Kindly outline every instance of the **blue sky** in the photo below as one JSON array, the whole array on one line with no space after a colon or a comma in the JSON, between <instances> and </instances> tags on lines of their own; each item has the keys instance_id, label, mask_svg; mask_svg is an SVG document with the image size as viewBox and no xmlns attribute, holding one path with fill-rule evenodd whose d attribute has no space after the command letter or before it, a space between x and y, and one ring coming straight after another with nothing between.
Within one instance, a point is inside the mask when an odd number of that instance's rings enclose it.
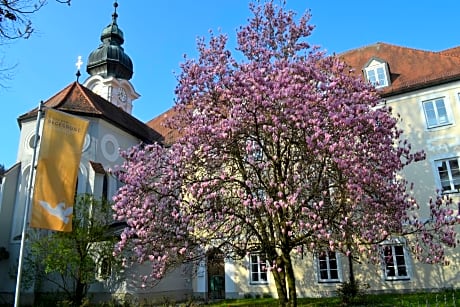
<instances>
[{"instance_id":1,"label":"blue sky","mask_svg":"<svg viewBox=\"0 0 460 307\"><path fill-rule=\"evenodd\" d=\"M119 0L118 15L118 24L125 36L125 52L133 59L134 67L133 85L141 97L134 102L133 115L145 122L167 110L173 105L176 82L173 72L180 73L179 65L183 60L183 56L196 57L196 38L207 35L210 30L228 34L230 51L234 48L236 30L246 23L251 14L248 7L249 0L136 0ZM36 31L30 39L16 41L0 47L0 57L6 65L16 65L12 80L0 81L9 88L0 89L0 103L2 108L0 163L8 168L15 163L18 149L19 127L16 120L18 116L36 107L41 100L46 100L75 80L77 56L82 55L85 67L88 54L97 47L102 29L110 23L113 10L113 0L72 0L72 6L61 5L49 0L48 5L32 17ZM338 0L287 0L287 8L296 11L300 15L310 8L312 15L311 24L317 26L309 41L331 52L338 53L378 42L384 42L419 49L437 51L460 45L458 18L460 4L457 0L431 1L426 0L414 1L388 0L383 2L359 0L344 1ZM81 82L89 76L82 68Z\"/></svg>"}]
</instances>

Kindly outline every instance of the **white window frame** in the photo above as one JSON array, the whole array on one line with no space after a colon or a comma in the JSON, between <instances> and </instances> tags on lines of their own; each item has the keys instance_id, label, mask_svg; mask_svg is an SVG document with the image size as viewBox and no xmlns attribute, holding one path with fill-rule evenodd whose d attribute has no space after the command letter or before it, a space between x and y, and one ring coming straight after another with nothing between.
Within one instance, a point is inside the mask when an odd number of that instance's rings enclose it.
<instances>
[{"instance_id":1,"label":"white window frame","mask_svg":"<svg viewBox=\"0 0 460 307\"><path fill-rule=\"evenodd\" d=\"M341 258L337 252L327 251L322 252L315 253L315 258L317 277L317 283L339 283L343 281L342 277L342 273ZM337 273L337 278L331 278L331 271L333 270L332 265L332 260L335 260L336 269ZM325 278L321 277L321 271L326 271L328 276ZM321 268L321 261L326 265L326 269ZM334 255L335 259L332 258L331 255ZM324 260L322 259L324 256Z\"/></svg>"},{"instance_id":2,"label":"white window frame","mask_svg":"<svg viewBox=\"0 0 460 307\"><path fill-rule=\"evenodd\" d=\"M458 180L460 185L460 173L456 177L453 171L460 171L453 169L450 162L452 161L456 161L460 169L460 157L456 156L452 156L447 158L434 160L434 165L435 171L437 178L437 182L440 190L442 194L456 193L460 193L460 186L457 188L455 188L455 181ZM444 164L445 163L450 189L444 189L443 186L443 180L442 180L439 168Z\"/></svg>"},{"instance_id":3,"label":"white window frame","mask_svg":"<svg viewBox=\"0 0 460 307\"><path fill-rule=\"evenodd\" d=\"M366 80L370 83L376 88L382 88L390 85L390 80L389 73L387 65L387 63L383 62L382 63L374 64L370 66L369 66L364 69L365 73ZM370 76L371 72L374 76L375 81L374 82ZM383 75L382 74L383 79L379 77L379 73L380 71ZM379 83L382 79L383 82Z\"/></svg>"},{"instance_id":4,"label":"white window frame","mask_svg":"<svg viewBox=\"0 0 460 307\"><path fill-rule=\"evenodd\" d=\"M258 253L251 253L249 256L249 280L251 285L264 285L268 284L268 275L269 277L268 265L266 257L262 254Z\"/></svg>"},{"instance_id":5,"label":"white window frame","mask_svg":"<svg viewBox=\"0 0 460 307\"><path fill-rule=\"evenodd\" d=\"M404 243L388 243L380 245L380 251L382 263L383 279L387 281L406 281L411 279L411 269L409 256L408 251ZM390 249L391 253L390 255L385 255L385 251ZM401 253L397 254L396 247ZM402 259L404 263L398 263ZM404 275L402 270L406 271ZM394 272L390 275L389 274L390 272ZM389 269L392 268L392 270Z\"/></svg>"},{"instance_id":6,"label":"white window frame","mask_svg":"<svg viewBox=\"0 0 460 307\"><path fill-rule=\"evenodd\" d=\"M449 100L444 96L439 96L429 99L423 100L421 103L424 117L427 129L431 129L445 126L453 124L453 119L450 106ZM432 123L429 122L429 117L427 112L427 108L429 105L433 106L434 117L436 122ZM442 101L445 112L445 114L440 114L442 109L437 106L438 101Z\"/></svg>"}]
</instances>

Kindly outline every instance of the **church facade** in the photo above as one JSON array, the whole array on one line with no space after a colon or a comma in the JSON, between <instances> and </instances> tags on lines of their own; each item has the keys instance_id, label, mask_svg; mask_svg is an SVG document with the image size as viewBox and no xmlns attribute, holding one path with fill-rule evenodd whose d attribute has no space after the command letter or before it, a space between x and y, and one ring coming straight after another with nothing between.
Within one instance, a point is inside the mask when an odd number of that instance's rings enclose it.
<instances>
[{"instance_id":1,"label":"church facade","mask_svg":"<svg viewBox=\"0 0 460 307\"><path fill-rule=\"evenodd\" d=\"M153 129L131 115L134 100L140 96L130 81L133 74L133 65L130 58L123 50L124 36L117 23L116 2L115 9L111 23L103 29L100 39L102 43L89 55L86 69L90 77L82 84L77 81L68 85L43 103L44 108L51 108L86 119L90 122L83 146L82 156L79 166L77 185L77 194L86 193L109 199L114 195L121 183L108 171L117 165L121 165L123 161L119 154L119 149L127 149L140 143L163 143L163 137ZM13 301L16 281L14 273L18 265L22 228L28 192L29 180L32 166L38 107L19 116L18 121L21 130L16 164L6 170L0 186L0 221L2 228L0 235L0 250L2 255L0 262L0 304ZM93 285L89 291L94 298L106 299L113 295L143 297L152 291L143 290L128 280L116 283L103 279L98 283ZM165 293L182 298L192 293L191 280L179 272L173 272L168 279L158 285L154 291L163 297ZM21 291L21 303L32 303L34 290L30 289ZM35 291L46 291L50 289L35 289Z\"/></svg>"}]
</instances>

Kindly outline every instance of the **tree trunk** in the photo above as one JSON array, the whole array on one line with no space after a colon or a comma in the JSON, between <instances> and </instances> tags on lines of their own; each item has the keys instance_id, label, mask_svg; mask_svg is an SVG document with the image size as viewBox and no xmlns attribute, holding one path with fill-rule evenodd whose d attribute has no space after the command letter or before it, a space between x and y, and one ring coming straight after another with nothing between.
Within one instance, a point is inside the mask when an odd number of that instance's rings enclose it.
<instances>
[{"instance_id":1,"label":"tree trunk","mask_svg":"<svg viewBox=\"0 0 460 307\"><path fill-rule=\"evenodd\" d=\"M353 261L351 253L348 256L349 272L349 276L350 284L354 286L356 281L355 278L354 274Z\"/></svg>"},{"instance_id":2,"label":"tree trunk","mask_svg":"<svg viewBox=\"0 0 460 307\"><path fill-rule=\"evenodd\" d=\"M272 271L273 276L275 281L278 297L279 306L285 307L286 306L297 307L297 296L296 291L294 271L289 253L287 256L284 254L276 258L277 268Z\"/></svg>"},{"instance_id":3,"label":"tree trunk","mask_svg":"<svg viewBox=\"0 0 460 307\"><path fill-rule=\"evenodd\" d=\"M84 289L85 285L79 281L78 280L76 284L75 297L75 302L76 306L81 306L84 295Z\"/></svg>"},{"instance_id":4,"label":"tree trunk","mask_svg":"<svg viewBox=\"0 0 460 307\"><path fill-rule=\"evenodd\" d=\"M296 288L294 270L291 259L290 254L286 254L288 255L285 255L285 265L287 284L289 292L289 306L294 307L298 306L297 305L297 299Z\"/></svg>"},{"instance_id":5,"label":"tree trunk","mask_svg":"<svg viewBox=\"0 0 460 307\"><path fill-rule=\"evenodd\" d=\"M358 285L357 285L354 273L353 260L353 259L351 252L348 256L349 272L349 281L350 285L351 293L350 293L353 300L356 296L357 297L359 289L358 290Z\"/></svg>"},{"instance_id":6,"label":"tree trunk","mask_svg":"<svg viewBox=\"0 0 460 307\"><path fill-rule=\"evenodd\" d=\"M277 291L278 296L279 306L286 306L288 299L286 283L285 278L285 273L282 271L280 272L275 269L271 271L274 278L275 284Z\"/></svg>"},{"instance_id":7,"label":"tree trunk","mask_svg":"<svg viewBox=\"0 0 460 307\"><path fill-rule=\"evenodd\" d=\"M86 292L86 288L87 284L83 282L82 283L81 272L82 271L78 270L75 282L75 292L74 301L76 305L77 306L81 306L84 296L85 298Z\"/></svg>"}]
</instances>

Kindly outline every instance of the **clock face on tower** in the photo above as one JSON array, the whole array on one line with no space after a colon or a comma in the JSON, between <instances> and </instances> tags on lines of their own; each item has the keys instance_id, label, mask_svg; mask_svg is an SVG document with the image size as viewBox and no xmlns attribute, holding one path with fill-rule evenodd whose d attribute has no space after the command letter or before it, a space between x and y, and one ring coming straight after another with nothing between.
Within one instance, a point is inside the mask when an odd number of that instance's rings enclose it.
<instances>
[{"instance_id":1,"label":"clock face on tower","mask_svg":"<svg viewBox=\"0 0 460 307\"><path fill-rule=\"evenodd\" d=\"M117 91L118 98L121 102L125 103L126 102L128 97L127 96L126 90L124 88L120 87L119 89L118 87L118 93Z\"/></svg>"}]
</instances>

